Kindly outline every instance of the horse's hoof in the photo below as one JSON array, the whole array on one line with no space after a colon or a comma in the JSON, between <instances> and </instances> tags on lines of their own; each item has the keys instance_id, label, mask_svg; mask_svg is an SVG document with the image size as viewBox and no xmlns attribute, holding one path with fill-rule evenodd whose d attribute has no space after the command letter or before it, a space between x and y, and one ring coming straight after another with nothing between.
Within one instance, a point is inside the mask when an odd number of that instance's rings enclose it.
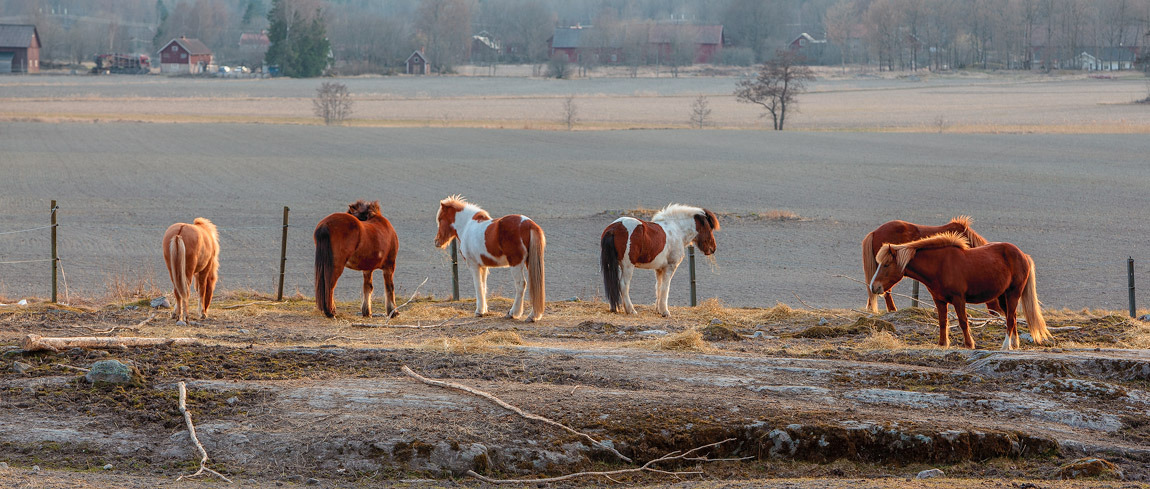
<instances>
[{"instance_id":1,"label":"horse's hoof","mask_svg":"<svg viewBox=\"0 0 1150 489\"><path fill-rule=\"evenodd\" d=\"M534 323L538 321L541 319L541 315L540 317L529 317L524 321L527 323Z\"/></svg>"},{"instance_id":2,"label":"horse's hoof","mask_svg":"<svg viewBox=\"0 0 1150 489\"><path fill-rule=\"evenodd\" d=\"M395 318L399 316L399 315L398 311L394 311L394 310L388 314L388 317L391 318Z\"/></svg>"},{"instance_id":3,"label":"horse's hoof","mask_svg":"<svg viewBox=\"0 0 1150 489\"><path fill-rule=\"evenodd\" d=\"M510 313L509 313L505 315L504 318L510 320L515 320L520 318L517 317Z\"/></svg>"}]
</instances>

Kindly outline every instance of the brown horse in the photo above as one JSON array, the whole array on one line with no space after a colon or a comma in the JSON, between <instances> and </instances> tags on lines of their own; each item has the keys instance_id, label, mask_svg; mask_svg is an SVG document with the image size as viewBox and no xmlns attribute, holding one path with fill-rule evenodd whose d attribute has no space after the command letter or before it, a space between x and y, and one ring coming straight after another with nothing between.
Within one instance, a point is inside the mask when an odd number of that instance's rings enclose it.
<instances>
[{"instance_id":1,"label":"brown horse","mask_svg":"<svg viewBox=\"0 0 1150 489\"><path fill-rule=\"evenodd\" d=\"M313 234L316 246L315 271L317 307L329 318L335 316L334 288L345 267L363 272L363 302L360 310L364 317L372 317L371 304L373 288L372 275L375 269L382 270L385 283L387 317L397 317L395 297L394 275L398 243L397 235L389 222L381 213L378 201L369 202L360 200L350 205L347 212L331 214L319 222Z\"/></svg>"},{"instance_id":2,"label":"brown horse","mask_svg":"<svg viewBox=\"0 0 1150 489\"><path fill-rule=\"evenodd\" d=\"M899 220L890 221L880 226L866 236L862 242L862 255L865 278L868 282L877 268L875 257L881 247L887 243L896 244L906 243L936 234L946 232L954 232L963 235L970 246L975 247L986 245L988 241L974 231L971 226L972 218L968 216L958 216L943 226L929 226L919 225ZM870 293L868 286L867 310L873 313L878 313L878 295L884 296L888 312L896 310L892 297L888 289L879 294Z\"/></svg>"},{"instance_id":3,"label":"brown horse","mask_svg":"<svg viewBox=\"0 0 1150 489\"><path fill-rule=\"evenodd\" d=\"M953 304L963 334L965 347L974 349L975 345L970 331L965 307L967 303L983 303L992 304L1005 313L1007 331L1001 349L1008 350L1019 345L1016 321L1016 310L1021 303L1031 336L1037 345L1052 336L1045 324L1036 292L1035 266L1032 259L1014 245L1007 243L994 243L974 248L968 246L966 237L957 233L947 232L900 245L885 244L877 254L878 268L870 282L871 291L876 294L888 289L905 275L922 283L928 288L936 305L940 331L939 346L949 346L947 323L947 304Z\"/></svg>"},{"instance_id":4,"label":"brown horse","mask_svg":"<svg viewBox=\"0 0 1150 489\"><path fill-rule=\"evenodd\" d=\"M195 288L199 294L201 319L206 319L218 276L219 239L217 230L213 223L204 218L196 218L192 224L182 223L173 224L166 230L163 240L163 252L165 263L174 287L175 306L172 315L179 325L186 325L190 292L190 278L195 277Z\"/></svg>"}]
</instances>

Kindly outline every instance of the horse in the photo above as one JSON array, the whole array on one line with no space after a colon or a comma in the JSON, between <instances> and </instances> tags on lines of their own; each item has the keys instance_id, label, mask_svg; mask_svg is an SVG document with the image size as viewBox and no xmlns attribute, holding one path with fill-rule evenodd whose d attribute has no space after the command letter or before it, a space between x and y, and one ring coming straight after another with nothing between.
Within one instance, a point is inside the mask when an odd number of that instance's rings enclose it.
<instances>
[{"instance_id":1,"label":"horse","mask_svg":"<svg viewBox=\"0 0 1150 489\"><path fill-rule=\"evenodd\" d=\"M171 317L177 320L177 325L186 325L188 318L188 305L190 293L190 278L195 277L195 288L199 294L201 319L207 319L208 311L218 277L219 239L218 232L214 224L208 219L200 217L195 219L192 224L182 223L175 223L166 230L162 244L165 263L174 287L175 305Z\"/></svg>"},{"instance_id":2,"label":"horse","mask_svg":"<svg viewBox=\"0 0 1150 489\"><path fill-rule=\"evenodd\" d=\"M468 202L457 194L441 200L436 217L438 229L434 242L436 247L442 249L455 239L459 241L459 252L471 270L476 292L476 316L481 317L489 312L486 300L488 268L512 267L516 290L514 303L506 318L517 319L523 314L525 293L530 290L532 313L526 322L534 322L542 317L545 305L544 254L546 243L545 235L540 226L526 216L515 214L494 219L485 211L476 205Z\"/></svg>"},{"instance_id":3,"label":"horse","mask_svg":"<svg viewBox=\"0 0 1150 489\"><path fill-rule=\"evenodd\" d=\"M671 280L677 268L686 255L685 247L693 242L704 255L712 255L716 249L714 234L720 227L717 216L710 210L678 204L670 204L654 215L650 222L630 217L621 217L608 225L601 235L601 267L604 283L604 290L610 304L610 312L617 312L621 302L627 314L637 314L628 294L634 268L655 269L657 282L656 291L656 310L664 317L670 317L668 301Z\"/></svg>"},{"instance_id":4,"label":"horse","mask_svg":"<svg viewBox=\"0 0 1150 489\"><path fill-rule=\"evenodd\" d=\"M316 247L315 262L316 307L328 318L335 317L334 288L345 267L363 272L363 300L360 313L365 317L372 317L371 306L373 289L372 276L375 269L381 270L384 278L387 316L392 319L397 316L395 296L394 275L398 245L397 235L390 223L381 213L378 201L359 200L350 204L346 212L328 215L318 223L313 235Z\"/></svg>"},{"instance_id":5,"label":"horse","mask_svg":"<svg viewBox=\"0 0 1150 489\"><path fill-rule=\"evenodd\" d=\"M940 233L947 232L955 232L963 235L970 246L975 247L986 245L988 241L971 228L973 220L970 216L961 215L954 218L948 223L941 226L925 226L898 220L889 221L866 235L862 242L862 256L865 279L869 280L874 274L877 267L875 256L884 244L903 244ZM879 294L870 293L868 285L867 310L872 313L878 313L878 298L881 294L885 299L886 306L888 311L896 311L893 299L888 289Z\"/></svg>"},{"instance_id":6,"label":"horse","mask_svg":"<svg viewBox=\"0 0 1150 489\"><path fill-rule=\"evenodd\" d=\"M1032 259L1011 243L993 243L973 248L969 247L965 236L951 231L899 245L884 244L876 256L878 267L870 282L871 291L876 295L892 286L905 275L922 283L928 288L937 308L940 332L939 346L949 347L947 323L947 304L953 304L963 334L965 347L973 349L975 345L970 331L965 307L967 303L982 303L993 304L1006 314L1006 337L1002 345L1003 351L1019 346L1016 318L1017 307L1021 304L1031 336L1036 344L1042 344L1043 340L1053 338L1045 323L1036 291L1035 265Z\"/></svg>"}]
</instances>

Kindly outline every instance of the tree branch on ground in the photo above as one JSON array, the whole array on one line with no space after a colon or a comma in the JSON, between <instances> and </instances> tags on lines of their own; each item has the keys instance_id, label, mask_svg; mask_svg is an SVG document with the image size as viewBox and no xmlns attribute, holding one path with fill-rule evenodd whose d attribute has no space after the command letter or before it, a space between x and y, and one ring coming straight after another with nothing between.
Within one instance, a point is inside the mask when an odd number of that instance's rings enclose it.
<instances>
[{"instance_id":1,"label":"tree branch on ground","mask_svg":"<svg viewBox=\"0 0 1150 489\"><path fill-rule=\"evenodd\" d=\"M572 434L579 436L594 445L610 452L625 462L632 463L631 459L625 456L609 445L603 443L586 434L573 429L565 425L541 416L526 412L514 406L503 401L492 394L460 384L449 382L429 379L414 372L405 364L401 369L403 373L425 384L459 390L485 398L506 409L514 412L524 418L537 421L560 428Z\"/></svg>"},{"instance_id":2,"label":"tree branch on ground","mask_svg":"<svg viewBox=\"0 0 1150 489\"><path fill-rule=\"evenodd\" d=\"M186 383L182 381L178 383L179 396L178 407L183 416L189 431L190 438L195 445L201 456L199 464L199 470L192 474L178 476L177 481L181 480L186 477L190 478L198 476L205 472L216 475L229 484L233 482L225 476L216 471L206 467L205 465L208 460L208 456L205 449L198 439L191 417L186 405Z\"/></svg>"}]
</instances>

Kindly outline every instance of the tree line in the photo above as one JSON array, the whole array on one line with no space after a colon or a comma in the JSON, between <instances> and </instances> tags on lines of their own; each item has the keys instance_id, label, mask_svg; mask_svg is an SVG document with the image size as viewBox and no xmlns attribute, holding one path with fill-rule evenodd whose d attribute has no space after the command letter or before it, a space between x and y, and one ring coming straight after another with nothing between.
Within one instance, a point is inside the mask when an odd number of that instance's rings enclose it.
<instances>
[{"instance_id":1,"label":"tree line","mask_svg":"<svg viewBox=\"0 0 1150 489\"><path fill-rule=\"evenodd\" d=\"M385 72L398 69L415 49L424 49L436 70L447 71L457 64L472 62L472 36L481 35L500 46L497 55L483 61L509 63L545 63L550 58L547 43L555 28L576 25L609 27L627 23L678 22L723 25L727 63L750 64L765 61L804 32L816 41L803 48L805 57L814 64L867 64L887 70L986 68L1022 69L1051 68L1083 51L1140 47L1150 42L1150 0L378 0L0 0L5 22L35 22L42 36L44 59L68 62L89 61L93 55L106 52L152 52L179 35L198 38L212 49L221 63L259 64L262 54L244 53L238 42L241 33L272 30L274 11L300 12L301 28L321 31L340 73ZM296 51L315 47L295 46Z\"/></svg>"}]
</instances>

